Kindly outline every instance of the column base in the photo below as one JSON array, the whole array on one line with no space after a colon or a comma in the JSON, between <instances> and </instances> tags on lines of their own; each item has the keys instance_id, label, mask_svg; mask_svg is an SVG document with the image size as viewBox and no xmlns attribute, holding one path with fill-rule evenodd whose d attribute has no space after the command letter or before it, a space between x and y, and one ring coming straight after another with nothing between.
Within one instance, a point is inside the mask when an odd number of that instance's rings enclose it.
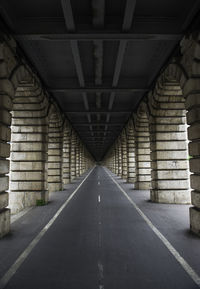
<instances>
[{"instance_id":1,"label":"column base","mask_svg":"<svg viewBox=\"0 0 200 289\"><path fill-rule=\"evenodd\" d=\"M9 233L10 229L10 209L6 208L0 210L0 238L1 238L7 234Z\"/></svg>"},{"instance_id":2,"label":"column base","mask_svg":"<svg viewBox=\"0 0 200 289\"><path fill-rule=\"evenodd\" d=\"M45 203L48 203L49 198L49 194L48 191L42 191L36 192L35 191L29 192L31 191L25 192L21 192L21 191L19 192L10 192L9 195L9 206L11 210L11 214L15 214L18 213L28 207L36 206L36 201L39 200L44 200Z\"/></svg>"}]
</instances>

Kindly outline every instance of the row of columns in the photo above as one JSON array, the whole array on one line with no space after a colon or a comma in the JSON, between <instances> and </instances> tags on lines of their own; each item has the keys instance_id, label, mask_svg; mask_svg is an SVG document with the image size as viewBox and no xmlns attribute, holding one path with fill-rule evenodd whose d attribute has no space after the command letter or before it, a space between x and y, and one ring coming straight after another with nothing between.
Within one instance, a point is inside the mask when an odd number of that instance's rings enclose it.
<instances>
[{"instance_id":1,"label":"row of columns","mask_svg":"<svg viewBox=\"0 0 200 289\"><path fill-rule=\"evenodd\" d=\"M94 164L91 156L84 147L78 136L56 104L49 96L47 92L43 89L39 79L27 65L24 59L19 60L16 49L16 43L10 38L0 43L0 133L0 238L10 231L10 207L12 213L16 213L27 207L47 203L49 198L49 192L63 190L67 184L90 168Z\"/></svg>"},{"instance_id":2,"label":"row of columns","mask_svg":"<svg viewBox=\"0 0 200 289\"><path fill-rule=\"evenodd\" d=\"M179 204L193 204L190 208L190 227L193 232L200 235L200 54L199 33L196 32L184 38L180 45L180 53L182 56L177 59L172 59L172 61L159 77L154 88L144 99L140 104L136 113L133 113L128 123L108 153L104 160L104 164L113 172L127 181L133 183L135 189L149 189L151 201L160 203Z\"/></svg>"}]
</instances>

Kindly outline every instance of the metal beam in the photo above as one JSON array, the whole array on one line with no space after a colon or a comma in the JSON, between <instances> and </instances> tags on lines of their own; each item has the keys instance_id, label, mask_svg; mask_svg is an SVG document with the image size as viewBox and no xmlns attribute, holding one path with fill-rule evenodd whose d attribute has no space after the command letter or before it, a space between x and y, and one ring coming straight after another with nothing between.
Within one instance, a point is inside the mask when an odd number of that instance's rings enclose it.
<instances>
[{"instance_id":1,"label":"metal beam","mask_svg":"<svg viewBox=\"0 0 200 289\"><path fill-rule=\"evenodd\" d=\"M132 24L133 18L134 13L136 4L136 0L127 0L126 3L125 11L124 16L123 24L122 27L123 31L127 31L130 30Z\"/></svg>"},{"instance_id":2,"label":"metal beam","mask_svg":"<svg viewBox=\"0 0 200 289\"><path fill-rule=\"evenodd\" d=\"M84 88L85 84L82 66L80 56L78 44L78 41L76 40L71 40L70 42L72 54L73 56L74 62L76 69L77 75L79 82L80 86ZM75 24L74 20L73 13L70 0L61 0L65 22L67 30L71 32L75 32ZM84 104L86 111L89 110L89 106L87 97L86 93L83 92L82 95ZM88 122L91 123L91 118L90 114L87 114ZM92 133L92 126L90 126L91 135Z\"/></svg>"},{"instance_id":3,"label":"metal beam","mask_svg":"<svg viewBox=\"0 0 200 289\"><path fill-rule=\"evenodd\" d=\"M72 11L71 4L70 0L61 0L61 3L63 11L63 12L66 26L68 30L69 31L75 31L75 25Z\"/></svg>"},{"instance_id":4,"label":"metal beam","mask_svg":"<svg viewBox=\"0 0 200 289\"><path fill-rule=\"evenodd\" d=\"M104 16L105 12L104 14L105 8L105 0L92 0L91 3L93 11L93 26L98 29L101 29L104 25Z\"/></svg>"},{"instance_id":5,"label":"metal beam","mask_svg":"<svg viewBox=\"0 0 200 289\"><path fill-rule=\"evenodd\" d=\"M113 32L104 33L98 32L100 33L93 33L87 32L89 33L77 33L49 34L17 34L16 33L15 38L19 40L43 41L68 41L72 40L83 41L93 41L97 40L110 41L118 41L122 40L131 41L161 41L159 40L166 41L180 41L183 36L183 34L156 34L140 33L142 34L134 33L111 33Z\"/></svg>"},{"instance_id":6,"label":"metal beam","mask_svg":"<svg viewBox=\"0 0 200 289\"><path fill-rule=\"evenodd\" d=\"M117 57L115 67L113 79L112 86L115 87L118 85L120 75L124 57L127 44L127 41L121 40L119 44ZM126 0L125 12L124 13L124 18L122 26L122 30L126 33L129 29L130 30L132 24L133 18L136 2L136 0ZM110 95L109 104L108 103L108 108L111 112L114 102L115 98L115 94L113 91ZM110 122L111 115L109 112L107 115L106 122ZM106 134L107 126L106 128L105 126L105 136Z\"/></svg>"},{"instance_id":7,"label":"metal beam","mask_svg":"<svg viewBox=\"0 0 200 289\"><path fill-rule=\"evenodd\" d=\"M97 136L105 137L106 136L102 135L104 133L103 129L102 131L98 131L94 130L93 133L94 131L94 137ZM84 133L84 135L82 135L84 139L85 136L91 136L89 133L88 135L85 133L89 132L87 130L81 131L79 130L80 133ZM116 133L112 131L108 131L107 133L109 134L116 135Z\"/></svg>"},{"instance_id":8,"label":"metal beam","mask_svg":"<svg viewBox=\"0 0 200 289\"><path fill-rule=\"evenodd\" d=\"M94 72L95 78L95 85L102 85L103 62L103 40L93 41L94 47L93 51L95 62ZM93 25L95 29L102 29L102 31L104 27L105 5L105 0L93 0L91 1L93 13ZM97 92L96 95L96 107L100 109L101 107L101 93ZM101 118L100 114L97 114L97 120L100 120Z\"/></svg>"},{"instance_id":9,"label":"metal beam","mask_svg":"<svg viewBox=\"0 0 200 289\"><path fill-rule=\"evenodd\" d=\"M79 130L81 133L87 133L88 131L89 130L85 127L80 127ZM111 128L107 131L110 133L118 133L119 129L118 128L114 129L112 128L111 130ZM94 129L93 132L96 133L104 133L104 130L102 129Z\"/></svg>"},{"instance_id":10,"label":"metal beam","mask_svg":"<svg viewBox=\"0 0 200 289\"><path fill-rule=\"evenodd\" d=\"M78 42L75 40L74 40L70 42L71 44L71 48L74 60L75 65L78 78L80 86L83 87L84 87L85 83L84 79L82 66L80 56L78 45Z\"/></svg>"},{"instance_id":11,"label":"metal beam","mask_svg":"<svg viewBox=\"0 0 200 289\"><path fill-rule=\"evenodd\" d=\"M73 122L73 125L76 126L91 126L89 125L94 126L106 126L104 125L113 126L121 126L121 127L125 124L121 123L104 123L106 122L98 123L89 123L77 122Z\"/></svg>"},{"instance_id":12,"label":"metal beam","mask_svg":"<svg viewBox=\"0 0 200 289\"><path fill-rule=\"evenodd\" d=\"M96 111L85 111L87 112L83 111L64 111L64 113L71 114L87 114L85 113L94 114L105 114L109 113L114 114L129 114L133 112L131 111L110 111L106 110L108 111L94 110Z\"/></svg>"},{"instance_id":13,"label":"metal beam","mask_svg":"<svg viewBox=\"0 0 200 289\"><path fill-rule=\"evenodd\" d=\"M127 87L121 88L123 87L118 88L120 87L83 87L78 88L76 87L68 87L64 88L47 88L49 92L50 91L56 93L65 93L63 92L72 93L93 93L97 92L106 93L110 92L121 93L141 92L145 92L149 91L149 88L143 88Z\"/></svg>"},{"instance_id":14,"label":"metal beam","mask_svg":"<svg viewBox=\"0 0 200 289\"><path fill-rule=\"evenodd\" d=\"M86 136L82 139L95 139L93 140L98 139L104 139L107 137L103 136ZM108 136L109 140L116 138L116 136L109 136L109 138Z\"/></svg>"}]
</instances>

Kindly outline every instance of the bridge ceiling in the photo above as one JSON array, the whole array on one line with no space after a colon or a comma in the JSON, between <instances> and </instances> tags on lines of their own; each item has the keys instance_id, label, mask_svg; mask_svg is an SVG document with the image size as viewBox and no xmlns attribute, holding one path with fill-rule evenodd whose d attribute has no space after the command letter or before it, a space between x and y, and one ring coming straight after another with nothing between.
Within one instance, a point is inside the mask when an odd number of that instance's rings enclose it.
<instances>
[{"instance_id":1,"label":"bridge ceiling","mask_svg":"<svg viewBox=\"0 0 200 289\"><path fill-rule=\"evenodd\" d=\"M143 96L149 91L156 76L173 51L187 29L200 7L199 0L86 0L5 0L0 0L0 14L30 60L37 70L47 89L57 101L86 146L96 159L100 160L119 134L130 116L136 109Z\"/></svg>"}]
</instances>

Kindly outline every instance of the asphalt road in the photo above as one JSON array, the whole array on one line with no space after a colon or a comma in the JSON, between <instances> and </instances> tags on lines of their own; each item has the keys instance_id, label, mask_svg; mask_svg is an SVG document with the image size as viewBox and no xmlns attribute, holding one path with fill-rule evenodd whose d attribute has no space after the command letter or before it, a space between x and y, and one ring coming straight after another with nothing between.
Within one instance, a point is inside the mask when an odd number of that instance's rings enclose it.
<instances>
[{"instance_id":1,"label":"asphalt road","mask_svg":"<svg viewBox=\"0 0 200 289\"><path fill-rule=\"evenodd\" d=\"M102 167L96 167L55 221L28 256L8 283L5 288L10 289L121 289L194 289L199 288L181 266L132 205Z\"/></svg>"}]
</instances>

